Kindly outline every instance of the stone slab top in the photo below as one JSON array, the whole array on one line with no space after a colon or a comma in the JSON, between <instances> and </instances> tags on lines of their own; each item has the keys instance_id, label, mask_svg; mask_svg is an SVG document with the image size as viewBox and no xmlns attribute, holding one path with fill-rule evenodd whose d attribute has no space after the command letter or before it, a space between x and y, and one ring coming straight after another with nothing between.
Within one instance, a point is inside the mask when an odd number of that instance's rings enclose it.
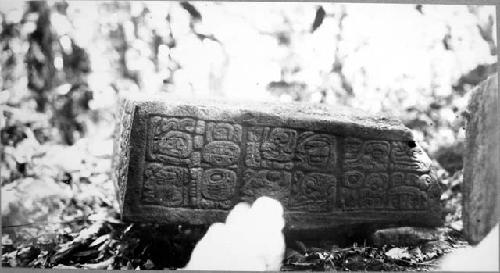
<instances>
[{"instance_id":1,"label":"stone slab top","mask_svg":"<svg viewBox=\"0 0 500 273\"><path fill-rule=\"evenodd\" d=\"M401 140L414 140L412 133L399 119L381 114L373 115L356 108L339 105L310 104L295 102L289 102L285 103L249 100L206 98L195 98L188 96L183 96L158 93L151 94L135 93L121 95L121 98L130 101L151 113L161 113L167 116L191 116L203 119L208 119L224 121L233 121L263 125L282 124L289 127L300 127L309 126L311 130L317 130L334 131L339 134L345 133L349 135L361 137L366 136L377 139L379 135L383 135L382 139Z\"/></svg>"}]
</instances>

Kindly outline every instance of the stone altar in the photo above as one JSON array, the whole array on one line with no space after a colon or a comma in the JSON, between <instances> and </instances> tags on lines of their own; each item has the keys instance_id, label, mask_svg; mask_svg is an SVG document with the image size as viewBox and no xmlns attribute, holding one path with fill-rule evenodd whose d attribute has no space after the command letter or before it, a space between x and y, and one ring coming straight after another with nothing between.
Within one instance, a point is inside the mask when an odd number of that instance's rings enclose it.
<instances>
[{"instance_id":1,"label":"stone altar","mask_svg":"<svg viewBox=\"0 0 500 273\"><path fill-rule=\"evenodd\" d=\"M343 225L358 224L437 226L442 224L440 201L441 189L430 167L430 160L414 140L410 131L401 122L385 117L374 117L340 107L330 108L323 105L317 105L203 101L156 96L128 96L120 97L120 115L115 146L115 182L123 220L165 223L206 224L223 221L231 208L240 201L251 202L263 195L278 199L285 208L286 230L303 230L329 228Z\"/></svg>"}]
</instances>

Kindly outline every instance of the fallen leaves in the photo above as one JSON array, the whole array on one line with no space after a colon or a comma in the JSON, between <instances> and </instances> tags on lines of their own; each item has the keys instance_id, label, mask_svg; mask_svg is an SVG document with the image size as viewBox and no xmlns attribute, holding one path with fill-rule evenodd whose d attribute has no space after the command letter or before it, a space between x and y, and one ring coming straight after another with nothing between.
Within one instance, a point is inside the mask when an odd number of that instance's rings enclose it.
<instances>
[{"instance_id":1,"label":"fallen leaves","mask_svg":"<svg viewBox=\"0 0 500 273\"><path fill-rule=\"evenodd\" d=\"M425 271L435 268L437 260L452 247L443 237L438 240L427 242L417 246L410 246L398 247L385 245L380 247L370 246L359 246L355 244L351 247L342 248L335 246L328 250L315 247L304 247L305 251L301 252L300 247L303 243L293 243L295 249L287 248L282 271L299 270L317 270L362 271Z\"/></svg>"},{"instance_id":2,"label":"fallen leaves","mask_svg":"<svg viewBox=\"0 0 500 273\"><path fill-rule=\"evenodd\" d=\"M99 221L94 223L89 227L81 231L78 237L71 241L59 247L55 254L51 257L50 261L52 264L56 264L62 261L70 255L73 254L78 257L79 256L85 256L92 253L92 250L88 250L83 252L74 253L78 251L77 250L90 244L93 239L98 236L100 232L102 232L104 227L104 223Z\"/></svg>"}]
</instances>

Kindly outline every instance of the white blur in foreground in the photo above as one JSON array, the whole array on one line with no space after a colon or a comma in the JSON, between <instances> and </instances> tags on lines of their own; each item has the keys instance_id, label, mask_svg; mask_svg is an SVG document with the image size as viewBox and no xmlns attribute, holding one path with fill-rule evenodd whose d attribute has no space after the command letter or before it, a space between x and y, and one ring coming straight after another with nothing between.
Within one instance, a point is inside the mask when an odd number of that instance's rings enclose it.
<instances>
[{"instance_id":1,"label":"white blur in foreground","mask_svg":"<svg viewBox=\"0 0 500 273\"><path fill-rule=\"evenodd\" d=\"M229 270L252 271L279 271L283 257L285 248L284 237L282 231L284 226L283 209L281 204L277 201L268 197L261 197L254 202L251 206L246 203L241 203L235 206L226 219L226 223L216 223L211 225L204 237L198 242L193 251L190 260L184 270Z\"/></svg>"},{"instance_id":2,"label":"white blur in foreground","mask_svg":"<svg viewBox=\"0 0 500 273\"><path fill-rule=\"evenodd\" d=\"M499 262L498 258L499 254L499 225L497 224L490 232L477 246L464 248L455 250L443 258L443 262L440 265L440 271L468 271L472 272L477 271L499 271Z\"/></svg>"}]
</instances>

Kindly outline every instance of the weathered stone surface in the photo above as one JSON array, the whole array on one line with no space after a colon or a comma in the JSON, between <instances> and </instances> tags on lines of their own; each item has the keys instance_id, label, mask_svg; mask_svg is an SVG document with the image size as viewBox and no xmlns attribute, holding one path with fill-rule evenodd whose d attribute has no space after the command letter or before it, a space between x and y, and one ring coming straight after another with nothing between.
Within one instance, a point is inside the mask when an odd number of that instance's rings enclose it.
<instances>
[{"instance_id":1,"label":"weathered stone surface","mask_svg":"<svg viewBox=\"0 0 500 273\"><path fill-rule=\"evenodd\" d=\"M468 240L472 243L477 243L488 234L491 229L499 220L500 214L498 194L500 179L500 105L498 91L498 79L496 74L484 82L474 90L469 103L467 111L466 140L466 146L464 160L464 179L463 184L464 192L464 196L463 200L464 204L463 210L464 232Z\"/></svg>"},{"instance_id":2,"label":"weathered stone surface","mask_svg":"<svg viewBox=\"0 0 500 273\"><path fill-rule=\"evenodd\" d=\"M413 246L425 243L431 241L435 241L440 239L445 233L445 229L441 228L434 228L412 227L398 227L396 228L390 228L378 230L373 233L372 238L373 244L376 246L390 245L399 246Z\"/></svg>"},{"instance_id":3,"label":"weathered stone surface","mask_svg":"<svg viewBox=\"0 0 500 273\"><path fill-rule=\"evenodd\" d=\"M341 108L331 109L321 105L274 105L265 103L200 101L157 97L128 97L121 100L121 116L116 147L116 182L123 220L149 222L205 224L224 220L229 210L240 201L251 202L264 194L279 200L285 207L286 229L293 230L330 228L345 225L371 223L379 225L389 224L435 226L442 224L439 201L441 189L430 169L430 159L412 139L411 132L398 121L383 117L373 117Z\"/></svg>"}]
</instances>

